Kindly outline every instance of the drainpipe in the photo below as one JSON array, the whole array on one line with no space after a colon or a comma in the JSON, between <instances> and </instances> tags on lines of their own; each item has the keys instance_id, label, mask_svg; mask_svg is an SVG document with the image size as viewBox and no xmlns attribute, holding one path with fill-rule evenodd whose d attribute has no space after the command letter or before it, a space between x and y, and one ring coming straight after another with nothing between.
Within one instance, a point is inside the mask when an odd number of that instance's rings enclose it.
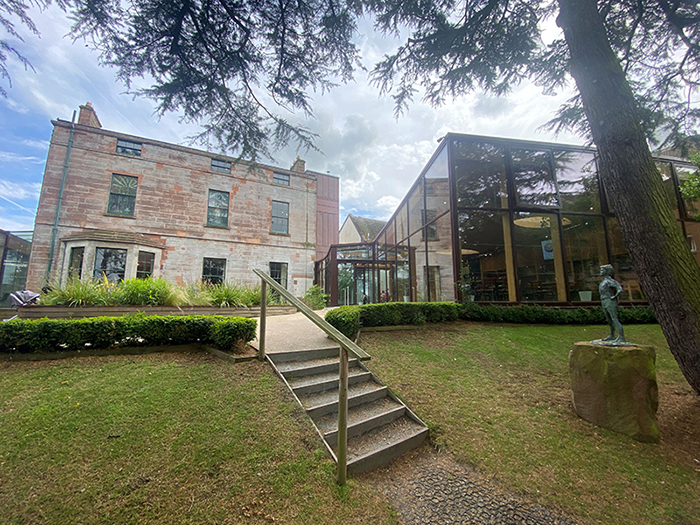
<instances>
[{"instance_id":1,"label":"drainpipe","mask_svg":"<svg viewBox=\"0 0 700 525\"><path fill-rule=\"evenodd\" d=\"M60 208L61 208L63 194L68 167L73 141L75 125L76 111L74 111L72 116L71 125L71 129L64 164L61 184L52 233L47 271L46 276L46 280L47 282L51 272L58 226Z\"/></svg>"}]
</instances>

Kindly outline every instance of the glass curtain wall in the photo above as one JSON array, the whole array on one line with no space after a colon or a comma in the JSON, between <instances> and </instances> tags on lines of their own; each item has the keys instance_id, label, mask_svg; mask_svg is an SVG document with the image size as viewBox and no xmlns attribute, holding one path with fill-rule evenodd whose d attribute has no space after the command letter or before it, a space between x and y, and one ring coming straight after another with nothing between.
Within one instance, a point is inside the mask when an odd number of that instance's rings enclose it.
<instances>
[{"instance_id":1,"label":"glass curtain wall","mask_svg":"<svg viewBox=\"0 0 700 525\"><path fill-rule=\"evenodd\" d=\"M379 236L370 244L332 246L328 256L317 264L316 279L331 296L332 304L355 304L396 301L469 301L515 303L524 302L564 304L598 302L599 266L611 263L623 288L622 302L646 301L636 271L623 244L618 225L599 180L594 152L585 148L454 134L448 134ZM678 188L696 168L688 163L659 159L657 163L668 198L690 247L700 265L700 203L683 199Z\"/></svg>"}]
</instances>

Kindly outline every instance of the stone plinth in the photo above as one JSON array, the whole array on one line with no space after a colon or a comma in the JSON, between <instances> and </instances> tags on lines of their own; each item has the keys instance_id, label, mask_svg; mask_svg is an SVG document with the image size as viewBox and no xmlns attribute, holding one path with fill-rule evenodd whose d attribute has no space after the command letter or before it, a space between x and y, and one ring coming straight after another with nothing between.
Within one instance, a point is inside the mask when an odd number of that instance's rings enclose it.
<instances>
[{"instance_id":1,"label":"stone plinth","mask_svg":"<svg viewBox=\"0 0 700 525\"><path fill-rule=\"evenodd\" d=\"M628 346L605 346L592 344L588 342L577 342L570 353L569 368L574 409L580 417L600 426L629 436L641 442L659 442L659 432L656 420L656 411L658 407L658 390L655 371L655 351L653 347L640 345Z\"/></svg>"}]
</instances>

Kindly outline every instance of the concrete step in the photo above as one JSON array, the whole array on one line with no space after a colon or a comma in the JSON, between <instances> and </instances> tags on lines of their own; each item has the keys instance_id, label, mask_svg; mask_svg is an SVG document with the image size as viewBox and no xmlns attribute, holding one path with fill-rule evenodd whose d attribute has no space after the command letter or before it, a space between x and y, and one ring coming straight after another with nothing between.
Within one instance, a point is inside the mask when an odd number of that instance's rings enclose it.
<instances>
[{"instance_id":1,"label":"concrete step","mask_svg":"<svg viewBox=\"0 0 700 525\"><path fill-rule=\"evenodd\" d=\"M369 403L365 403L348 409L348 438L358 436L375 428L386 424L405 415L407 411L405 406L395 401L389 396ZM314 421L317 427L323 434L325 439L331 447L337 447L338 421L338 413L334 412Z\"/></svg>"},{"instance_id":2,"label":"concrete step","mask_svg":"<svg viewBox=\"0 0 700 525\"><path fill-rule=\"evenodd\" d=\"M330 390L320 394L314 394L305 399L301 399L302 404L311 418L315 420L334 412L338 413L338 388L334 390ZM368 381L357 385L348 386L348 409L366 403L372 402L385 397L389 395L388 388L372 381Z\"/></svg>"},{"instance_id":3,"label":"concrete step","mask_svg":"<svg viewBox=\"0 0 700 525\"><path fill-rule=\"evenodd\" d=\"M297 396L302 396L334 389L337 391L339 383L339 375L337 371L334 373L330 372L328 373L318 374L311 376L304 376L300 378L293 378L288 380L289 385ZM371 380L371 373L360 368L355 368L349 371L348 378L348 384L351 385Z\"/></svg>"},{"instance_id":4,"label":"concrete step","mask_svg":"<svg viewBox=\"0 0 700 525\"><path fill-rule=\"evenodd\" d=\"M340 349L336 346L331 348L315 349L300 351L292 351L284 352L268 353L266 356L276 364L292 361L306 361L318 359L322 359L332 357L338 358Z\"/></svg>"},{"instance_id":5,"label":"concrete step","mask_svg":"<svg viewBox=\"0 0 700 525\"><path fill-rule=\"evenodd\" d=\"M334 357L330 357L310 360L282 362L276 365L278 369L286 379L299 378L318 374L333 373L338 377L339 371L339 358L336 354ZM359 364L359 360L355 359L349 359L349 370L357 368Z\"/></svg>"}]
</instances>

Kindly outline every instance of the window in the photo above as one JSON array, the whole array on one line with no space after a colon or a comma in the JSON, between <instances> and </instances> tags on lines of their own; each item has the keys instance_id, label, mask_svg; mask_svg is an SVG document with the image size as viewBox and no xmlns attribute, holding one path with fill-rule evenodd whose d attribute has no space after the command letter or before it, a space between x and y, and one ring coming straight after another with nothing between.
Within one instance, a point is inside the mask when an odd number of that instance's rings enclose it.
<instances>
[{"instance_id":1,"label":"window","mask_svg":"<svg viewBox=\"0 0 700 525\"><path fill-rule=\"evenodd\" d=\"M290 175L281 173L273 172L273 183L289 186L290 184Z\"/></svg>"},{"instance_id":2,"label":"window","mask_svg":"<svg viewBox=\"0 0 700 525\"><path fill-rule=\"evenodd\" d=\"M229 193L215 190L209 190L207 217L207 226L228 227L229 197Z\"/></svg>"},{"instance_id":3,"label":"window","mask_svg":"<svg viewBox=\"0 0 700 525\"><path fill-rule=\"evenodd\" d=\"M217 159L211 159L211 170L223 173L231 173L231 162Z\"/></svg>"},{"instance_id":4,"label":"window","mask_svg":"<svg viewBox=\"0 0 700 525\"><path fill-rule=\"evenodd\" d=\"M456 179L458 207L477 207L503 209L508 207L508 192L506 180L506 173L505 150L502 146L486 143L467 141L454 141L452 148L452 156L453 174Z\"/></svg>"},{"instance_id":5,"label":"window","mask_svg":"<svg viewBox=\"0 0 700 525\"><path fill-rule=\"evenodd\" d=\"M287 288L287 270L288 266L287 263L269 262L270 276L285 289Z\"/></svg>"},{"instance_id":6,"label":"window","mask_svg":"<svg viewBox=\"0 0 700 525\"><path fill-rule=\"evenodd\" d=\"M524 206L541 206L556 207L560 205L557 189L552 171L549 152L544 150L514 149L511 152L514 181L519 205Z\"/></svg>"},{"instance_id":7,"label":"window","mask_svg":"<svg viewBox=\"0 0 700 525\"><path fill-rule=\"evenodd\" d=\"M85 247L73 247L71 249L69 263L69 277L75 277L80 280L82 273L82 269Z\"/></svg>"},{"instance_id":8,"label":"window","mask_svg":"<svg viewBox=\"0 0 700 525\"><path fill-rule=\"evenodd\" d=\"M421 214L422 226L424 226L428 223L433 222L423 229L423 234L422 239L423 241L426 237L428 241L432 240L438 240L437 231L437 223L435 222L436 216L436 210L421 210Z\"/></svg>"},{"instance_id":9,"label":"window","mask_svg":"<svg viewBox=\"0 0 700 525\"><path fill-rule=\"evenodd\" d=\"M114 174L113 173L108 208L108 213L125 216L133 216L135 209L135 203L138 184L138 177Z\"/></svg>"},{"instance_id":10,"label":"window","mask_svg":"<svg viewBox=\"0 0 700 525\"><path fill-rule=\"evenodd\" d=\"M98 247L96 252L93 277L96 279L102 279L104 275L110 282L117 282L125 279L125 273L127 254L127 249L102 248Z\"/></svg>"},{"instance_id":11,"label":"window","mask_svg":"<svg viewBox=\"0 0 700 525\"><path fill-rule=\"evenodd\" d=\"M282 234L289 234L289 203L276 201L272 201L272 218L271 233Z\"/></svg>"},{"instance_id":12,"label":"window","mask_svg":"<svg viewBox=\"0 0 700 525\"><path fill-rule=\"evenodd\" d=\"M137 279L146 279L153 276L153 272L155 257L155 253L142 251L139 251L138 256L138 260L136 276Z\"/></svg>"},{"instance_id":13,"label":"window","mask_svg":"<svg viewBox=\"0 0 700 525\"><path fill-rule=\"evenodd\" d=\"M116 152L128 155L137 156L141 156L142 144L137 142L133 142L122 139L117 140Z\"/></svg>"},{"instance_id":14,"label":"window","mask_svg":"<svg viewBox=\"0 0 700 525\"><path fill-rule=\"evenodd\" d=\"M202 280L210 284L219 284L223 282L225 278L226 259L212 258L204 258L203 263L203 267Z\"/></svg>"}]
</instances>

